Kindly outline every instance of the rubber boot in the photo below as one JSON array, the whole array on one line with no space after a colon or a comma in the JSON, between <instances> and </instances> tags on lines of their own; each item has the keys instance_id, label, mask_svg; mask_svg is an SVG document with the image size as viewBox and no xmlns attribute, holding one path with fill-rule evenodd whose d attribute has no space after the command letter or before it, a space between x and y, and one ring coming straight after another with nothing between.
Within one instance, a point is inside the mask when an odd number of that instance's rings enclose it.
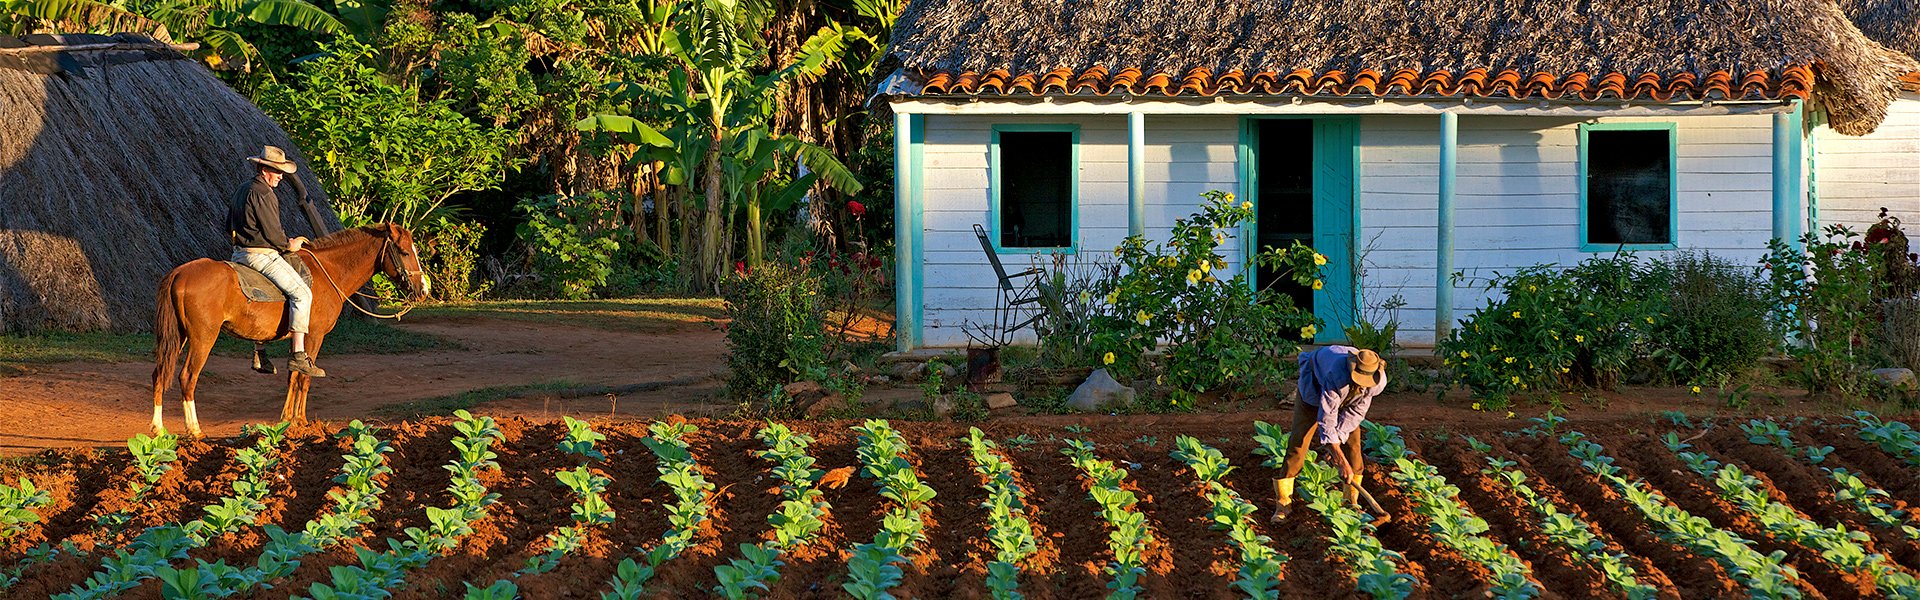
<instances>
[{"instance_id":1,"label":"rubber boot","mask_svg":"<svg viewBox=\"0 0 1920 600\"><path fill-rule=\"evenodd\" d=\"M1295 482L1294 478L1273 479L1274 490L1276 501L1276 510L1269 522L1277 523L1282 521L1291 513L1291 505Z\"/></svg>"},{"instance_id":2,"label":"rubber boot","mask_svg":"<svg viewBox=\"0 0 1920 600\"><path fill-rule=\"evenodd\" d=\"M326 372L322 369L316 366L305 351L295 351L289 362L289 366L290 370L316 378L322 378L326 377Z\"/></svg>"}]
</instances>

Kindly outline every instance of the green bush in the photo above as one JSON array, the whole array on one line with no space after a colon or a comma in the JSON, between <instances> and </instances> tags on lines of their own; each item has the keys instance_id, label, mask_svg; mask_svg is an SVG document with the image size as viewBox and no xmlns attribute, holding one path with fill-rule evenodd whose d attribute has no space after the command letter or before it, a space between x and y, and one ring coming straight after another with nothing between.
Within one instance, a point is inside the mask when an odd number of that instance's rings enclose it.
<instances>
[{"instance_id":1,"label":"green bush","mask_svg":"<svg viewBox=\"0 0 1920 600\"><path fill-rule=\"evenodd\" d=\"M1319 324L1311 313L1293 306L1289 297L1269 289L1253 290L1253 268L1242 269L1230 279L1221 279L1218 272L1229 265L1219 249L1229 233L1253 216L1251 203L1236 203L1232 194L1211 190L1201 211L1176 223L1168 242L1151 246L1140 236L1129 237L1114 251L1120 270L1095 288L1105 294L1106 310L1095 318L1094 348L1100 353L1100 363L1122 375L1141 374L1148 370L1147 352L1162 349L1159 382L1169 388L1171 408L1190 409L1198 393L1228 386L1243 389L1277 382L1291 370L1284 358L1298 350L1299 340L1312 338ZM1288 249L1266 248L1258 254L1258 263L1278 269L1302 285L1320 286L1319 267L1327 259L1298 242Z\"/></svg>"},{"instance_id":2,"label":"green bush","mask_svg":"<svg viewBox=\"0 0 1920 600\"><path fill-rule=\"evenodd\" d=\"M1038 286L1040 315L1033 325L1038 343L1038 363L1048 367L1080 367L1099 363L1101 356L1095 350L1096 318L1106 308L1099 302L1103 293L1097 291L1106 280L1117 276L1117 270L1110 263L1078 254L1055 254L1049 258Z\"/></svg>"},{"instance_id":3,"label":"green bush","mask_svg":"<svg viewBox=\"0 0 1920 600\"><path fill-rule=\"evenodd\" d=\"M803 269L776 263L770 263L758 268L738 271L726 280L722 292L731 321L726 328L728 347L728 392L738 400L752 400L767 397L785 384L804 379L822 379L825 375L826 336L820 304L820 283Z\"/></svg>"},{"instance_id":4,"label":"green bush","mask_svg":"<svg viewBox=\"0 0 1920 600\"><path fill-rule=\"evenodd\" d=\"M620 238L628 232L620 227L601 227L600 224L614 222L613 209L602 192L596 191L583 196L553 195L524 200L517 207L528 219L516 229L520 239L528 247L536 270L553 294L566 299L582 299L590 297L596 289L606 284L614 269L615 255L621 247Z\"/></svg>"},{"instance_id":5,"label":"green bush","mask_svg":"<svg viewBox=\"0 0 1920 600\"><path fill-rule=\"evenodd\" d=\"M475 221L463 221L443 218L432 224L419 239L422 266L432 283L431 288L437 298L444 301L460 302L479 299L491 289L489 283L476 283L474 276L479 260L478 248L486 227Z\"/></svg>"},{"instance_id":6,"label":"green bush","mask_svg":"<svg viewBox=\"0 0 1920 600\"><path fill-rule=\"evenodd\" d=\"M1752 270L1705 253L1681 253L1648 268L1646 289L1660 291L1655 299L1662 314L1648 330L1652 356L1661 363L1670 381L1692 385L1726 385L1733 376L1752 370L1764 356L1776 347L1780 338L1768 317L1769 305L1765 283Z\"/></svg>"},{"instance_id":7,"label":"green bush","mask_svg":"<svg viewBox=\"0 0 1920 600\"><path fill-rule=\"evenodd\" d=\"M1783 349L1795 359L1794 380L1810 392L1828 392L1850 397L1861 391L1859 374L1871 355L1867 342L1878 324L1875 301L1875 267L1871 254L1854 244L1858 234L1843 226L1829 226L1820 234L1808 233L1801 239L1802 250L1777 239L1769 241L1769 254L1762 264L1768 275L1768 291L1773 322L1791 336Z\"/></svg>"},{"instance_id":8,"label":"green bush","mask_svg":"<svg viewBox=\"0 0 1920 600\"><path fill-rule=\"evenodd\" d=\"M1637 355L1645 331L1656 323L1656 311L1634 257L1626 256L1592 258L1564 271L1553 265L1533 265L1506 276L1497 275L1485 285L1487 290L1499 289L1503 294L1464 320L1438 347L1454 383L1469 388L1489 410L1506 407L1513 393L1578 386L1612 387Z\"/></svg>"}]
</instances>

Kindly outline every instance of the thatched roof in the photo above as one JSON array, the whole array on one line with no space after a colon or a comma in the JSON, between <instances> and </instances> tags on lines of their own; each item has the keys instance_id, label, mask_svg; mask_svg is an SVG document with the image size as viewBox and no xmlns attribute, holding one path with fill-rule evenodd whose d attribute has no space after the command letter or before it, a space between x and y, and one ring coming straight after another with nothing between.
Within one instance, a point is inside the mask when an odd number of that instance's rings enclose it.
<instances>
[{"instance_id":1,"label":"thatched roof","mask_svg":"<svg viewBox=\"0 0 1920 600\"><path fill-rule=\"evenodd\" d=\"M1839 4L1863 34L1889 48L1920 59L1920 0L1840 0ZM1909 91L1920 93L1920 70L1904 76L1903 82Z\"/></svg>"},{"instance_id":2,"label":"thatched roof","mask_svg":"<svg viewBox=\"0 0 1920 600\"><path fill-rule=\"evenodd\" d=\"M322 189L284 131L259 110L177 49L143 37L123 34L115 36L58 36L0 37L0 177L0 332L45 329L150 329L157 283L172 267L199 257L224 257L231 253L224 229L225 203L251 173L245 158L269 144L285 147L299 162L308 188L318 195ZM288 201L281 218L292 235L310 235L308 223ZM320 212L331 222L332 210L321 201Z\"/></svg>"},{"instance_id":3,"label":"thatched roof","mask_svg":"<svg viewBox=\"0 0 1920 600\"><path fill-rule=\"evenodd\" d=\"M1873 130L1898 92L1897 78L1920 67L1912 57L1888 50L1860 33L1832 0L1239 0L912 0L899 19L887 60L910 85L893 86L882 93L940 95L1255 95L1259 94L1532 97L1575 100L1642 99L1654 102L1802 98L1821 104L1839 131L1858 134Z\"/></svg>"}]
</instances>

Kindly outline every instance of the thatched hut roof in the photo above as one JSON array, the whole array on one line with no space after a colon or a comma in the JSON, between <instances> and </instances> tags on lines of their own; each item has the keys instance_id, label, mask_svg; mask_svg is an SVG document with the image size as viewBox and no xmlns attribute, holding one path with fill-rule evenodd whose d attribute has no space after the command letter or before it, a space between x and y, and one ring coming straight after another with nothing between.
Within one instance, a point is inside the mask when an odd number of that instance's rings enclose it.
<instances>
[{"instance_id":1,"label":"thatched hut roof","mask_svg":"<svg viewBox=\"0 0 1920 600\"><path fill-rule=\"evenodd\" d=\"M224 228L225 204L251 173L245 158L269 144L284 147L298 160L308 188L318 195L322 189L284 131L249 102L175 48L137 35L57 36L0 37L0 173L0 332L45 329L143 329L151 327L157 282L176 265L200 257L225 257L230 251ZM288 201L282 216L290 234L309 235L307 220ZM323 219L335 219L329 207L320 202Z\"/></svg>"},{"instance_id":2,"label":"thatched hut roof","mask_svg":"<svg viewBox=\"0 0 1920 600\"><path fill-rule=\"evenodd\" d=\"M1839 4L1863 34L1889 48L1920 59L1920 0L1840 0ZM1909 91L1920 93L1920 70L1904 76L1903 81Z\"/></svg>"},{"instance_id":3,"label":"thatched hut roof","mask_svg":"<svg viewBox=\"0 0 1920 600\"><path fill-rule=\"evenodd\" d=\"M1914 58L1887 49L1860 33L1832 0L1609 0L1601 3L1554 0L912 0L899 19L887 59L905 85L890 85L883 93L909 95L1275 95L1468 96L1578 100L1687 101L1809 99L1825 108L1835 129L1854 134L1869 132L1883 119L1903 74L1920 69Z\"/></svg>"}]
</instances>

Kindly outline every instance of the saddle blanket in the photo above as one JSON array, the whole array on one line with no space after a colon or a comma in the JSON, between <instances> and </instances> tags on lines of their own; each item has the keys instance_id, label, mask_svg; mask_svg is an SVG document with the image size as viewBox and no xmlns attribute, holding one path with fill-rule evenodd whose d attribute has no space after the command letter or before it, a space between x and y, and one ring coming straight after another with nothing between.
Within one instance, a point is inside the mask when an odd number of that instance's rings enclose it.
<instances>
[{"instance_id":1,"label":"saddle blanket","mask_svg":"<svg viewBox=\"0 0 1920 600\"><path fill-rule=\"evenodd\" d=\"M285 302L284 293L264 275L249 266L231 261L222 261L235 270L243 294L252 302ZM311 289L313 281L312 275L305 261L293 255L282 255Z\"/></svg>"}]
</instances>

